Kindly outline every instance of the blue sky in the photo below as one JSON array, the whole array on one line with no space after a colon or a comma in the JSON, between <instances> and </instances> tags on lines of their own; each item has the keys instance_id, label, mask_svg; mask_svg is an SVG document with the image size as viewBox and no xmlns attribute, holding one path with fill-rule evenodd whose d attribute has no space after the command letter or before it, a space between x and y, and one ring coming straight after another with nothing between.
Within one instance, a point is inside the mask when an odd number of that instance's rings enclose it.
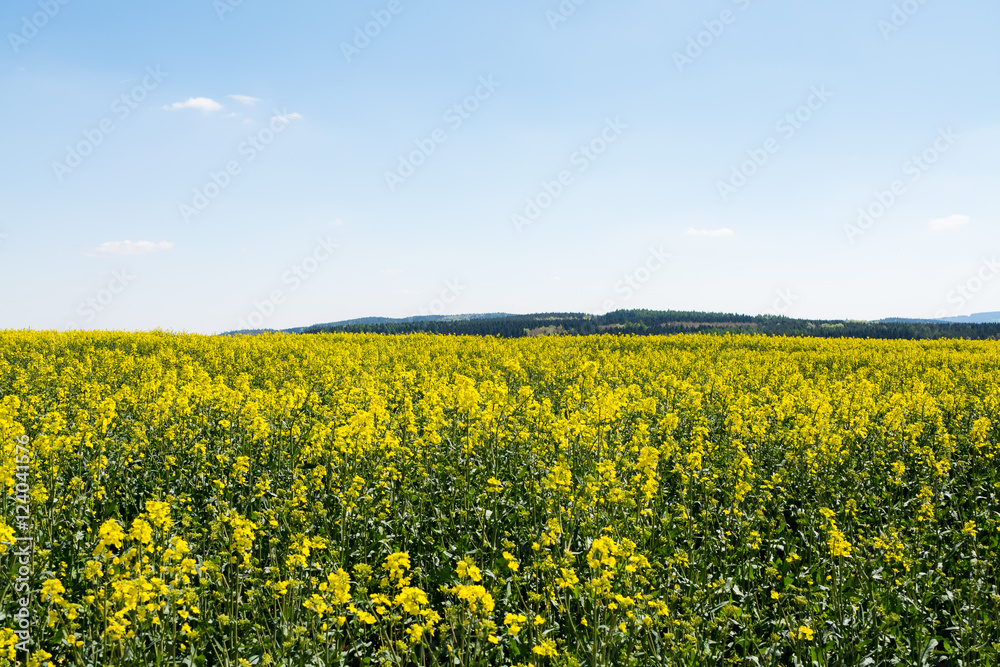
<instances>
[{"instance_id":1,"label":"blue sky","mask_svg":"<svg viewBox=\"0 0 1000 667\"><path fill-rule=\"evenodd\" d=\"M851 0L835 3L747 0L684 3L557 0L486 2L379 0L351 3L180 0L170 3L9 0L0 9L0 147L0 276L4 284L0 328L173 330L210 333L251 326L279 328L371 315L406 316L421 313L584 311L643 308L786 314L795 317L854 318L951 316L1000 309L1000 164L1000 5L986 0Z\"/></svg>"}]
</instances>

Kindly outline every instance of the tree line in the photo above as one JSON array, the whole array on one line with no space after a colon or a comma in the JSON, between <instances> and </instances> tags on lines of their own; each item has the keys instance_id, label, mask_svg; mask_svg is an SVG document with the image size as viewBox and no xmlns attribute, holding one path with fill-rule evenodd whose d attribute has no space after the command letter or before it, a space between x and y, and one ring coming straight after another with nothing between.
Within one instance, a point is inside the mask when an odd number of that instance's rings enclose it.
<instances>
[{"instance_id":1,"label":"tree line","mask_svg":"<svg viewBox=\"0 0 1000 667\"><path fill-rule=\"evenodd\" d=\"M1000 323L983 324L926 322L830 320L809 320L767 315L753 316L728 313L709 313L693 311L660 311L644 310L620 310L601 315L578 313L547 313L458 320L387 321L338 325L317 325L303 329L301 333L340 332L374 333L388 335L424 333L512 338L542 335L591 335L600 333L623 335L667 335L681 333L739 333L778 336L887 339L942 339L1000 340Z\"/></svg>"}]
</instances>

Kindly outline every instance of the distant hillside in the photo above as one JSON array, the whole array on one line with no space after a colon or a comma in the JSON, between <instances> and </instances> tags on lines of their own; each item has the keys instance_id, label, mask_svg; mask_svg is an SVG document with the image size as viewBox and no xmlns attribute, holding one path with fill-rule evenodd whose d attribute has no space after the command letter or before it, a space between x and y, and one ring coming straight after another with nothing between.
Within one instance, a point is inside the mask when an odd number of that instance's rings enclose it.
<instances>
[{"instance_id":1,"label":"distant hillside","mask_svg":"<svg viewBox=\"0 0 1000 667\"><path fill-rule=\"evenodd\" d=\"M991 312L975 313L969 316L956 317L952 318L944 318L944 321L959 323L1000 323L1000 311L993 311Z\"/></svg>"},{"instance_id":2,"label":"distant hillside","mask_svg":"<svg viewBox=\"0 0 1000 667\"><path fill-rule=\"evenodd\" d=\"M404 318L372 317L359 318L312 325L305 327L297 327L280 330L270 329L242 330L227 331L219 335L225 336L242 335L256 335L268 333L298 333L315 332L315 330L330 330L343 327L418 322L443 322L512 317L510 313L484 313L481 314L423 315L412 316Z\"/></svg>"},{"instance_id":3,"label":"distant hillside","mask_svg":"<svg viewBox=\"0 0 1000 667\"><path fill-rule=\"evenodd\" d=\"M621 310L603 315L579 313L546 313L521 315L499 314L445 318L407 318L403 319L371 318L364 322L336 323L299 328L295 332L308 334L326 332L362 332L386 334L428 333L452 335L477 335L510 338L530 336L612 334L658 335L699 332L719 334L727 332L782 336L843 337L889 339L936 339L941 338L1000 339L1000 323L988 323L906 320L896 319L878 321L834 320L808 320L764 315L754 316L725 313L712 313L680 311Z\"/></svg>"},{"instance_id":4,"label":"distant hillside","mask_svg":"<svg viewBox=\"0 0 1000 667\"><path fill-rule=\"evenodd\" d=\"M319 328L326 329L356 325L361 326L383 324L421 322L444 322L509 317L513 315L506 313L487 313L483 314L473 314L412 316L403 318L369 317L353 319L294 328L283 330L288 332L299 333Z\"/></svg>"},{"instance_id":5,"label":"distant hillside","mask_svg":"<svg viewBox=\"0 0 1000 667\"><path fill-rule=\"evenodd\" d=\"M993 311L991 312L975 313L968 316L962 316L932 319L892 318L884 318L881 322L901 323L960 323L969 324L1000 323L1000 311Z\"/></svg>"}]
</instances>

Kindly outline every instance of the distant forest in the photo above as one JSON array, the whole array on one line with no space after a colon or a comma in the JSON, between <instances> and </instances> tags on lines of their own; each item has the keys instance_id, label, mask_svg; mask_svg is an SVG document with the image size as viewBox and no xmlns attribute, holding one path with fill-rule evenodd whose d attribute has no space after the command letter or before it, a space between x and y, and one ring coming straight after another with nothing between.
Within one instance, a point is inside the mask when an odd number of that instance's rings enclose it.
<instances>
[{"instance_id":1,"label":"distant forest","mask_svg":"<svg viewBox=\"0 0 1000 667\"><path fill-rule=\"evenodd\" d=\"M296 330L302 333L337 332L356 332L388 334L429 333L451 335L471 335L510 338L549 335L585 335L600 334L663 335L682 333L699 333L722 334L727 332L776 336L841 337L880 339L942 339L1000 340L1000 323L979 324L914 321L807 320L776 316L751 316L722 313L640 310L621 310L602 315L592 315L581 313L548 313L525 315L507 315L458 320L388 321L334 325L317 325Z\"/></svg>"}]
</instances>

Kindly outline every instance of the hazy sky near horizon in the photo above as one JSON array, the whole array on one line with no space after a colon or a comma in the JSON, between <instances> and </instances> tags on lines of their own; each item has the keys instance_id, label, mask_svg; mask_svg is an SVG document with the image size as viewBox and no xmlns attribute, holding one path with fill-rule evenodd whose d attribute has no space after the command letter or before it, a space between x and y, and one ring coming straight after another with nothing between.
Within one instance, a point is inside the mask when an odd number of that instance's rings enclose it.
<instances>
[{"instance_id":1,"label":"hazy sky near horizon","mask_svg":"<svg viewBox=\"0 0 1000 667\"><path fill-rule=\"evenodd\" d=\"M281 328L372 315L400 317L423 313L584 311L642 308L781 314L814 318L931 317L1000 310L1000 4L985 0L847 0L836 3L748 0L680 2L566 0L488 2L189 0L148 3L68 0L9 0L0 7L0 276L4 283L0 328L171 330L211 333L241 328Z\"/></svg>"}]
</instances>

